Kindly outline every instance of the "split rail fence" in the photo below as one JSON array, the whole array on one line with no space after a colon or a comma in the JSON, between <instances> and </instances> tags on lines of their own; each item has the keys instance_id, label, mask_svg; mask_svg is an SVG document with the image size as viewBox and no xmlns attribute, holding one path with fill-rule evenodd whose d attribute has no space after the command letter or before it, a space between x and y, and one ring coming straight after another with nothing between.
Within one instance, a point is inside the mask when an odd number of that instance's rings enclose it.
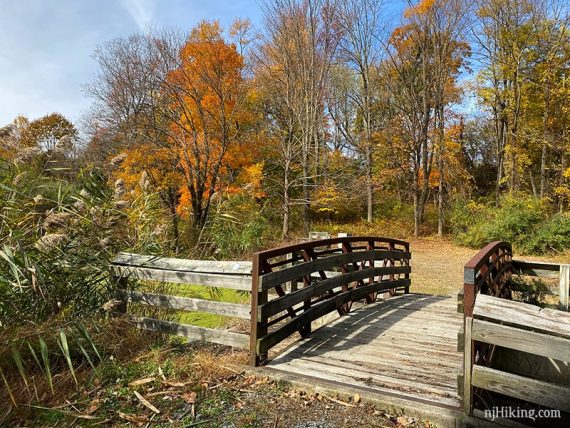
<instances>
[{"instance_id":1,"label":"split rail fence","mask_svg":"<svg viewBox=\"0 0 570 428\"><path fill-rule=\"evenodd\" d=\"M121 284L122 292L121 298L125 301L121 311L126 312L126 302L130 302L152 306L183 311L196 311L250 320L250 308L248 304L230 303L202 299L128 290L128 279L196 285L221 289L229 289L249 293L251 289L251 262L186 260L124 253L120 253L113 261L111 267L112 273ZM133 318L139 328L183 336L192 340L201 340L224 345L247 349L249 345L249 335L245 333L202 327L145 317Z\"/></svg>"}]
</instances>

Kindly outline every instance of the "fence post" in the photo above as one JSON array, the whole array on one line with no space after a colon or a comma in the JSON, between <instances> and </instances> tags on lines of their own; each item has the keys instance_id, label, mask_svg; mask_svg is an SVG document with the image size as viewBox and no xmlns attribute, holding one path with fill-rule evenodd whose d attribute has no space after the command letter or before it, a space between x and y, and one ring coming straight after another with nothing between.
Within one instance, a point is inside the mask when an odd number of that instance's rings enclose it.
<instances>
[{"instance_id":1,"label":"fence post","mask_svg":"<svg viewBox=\"0 0 570 428\"><path fill-rule=\"evenodd\" d=\"M463 407L466 415L472 415L472 389L471 380L473 364L474 359L473 354L472 325L473 317L466 317L464 325L464 360L463 393Z\"/></svg>"},{"instance_id":2,"label":"fence post","mask_svg":"<svg viewBox=\"0 0 570 428\"><path fill-rule=\"evenodd\" d=\"M116 317L123 315L127 313L127 302L128 278L122 275L116 271L111 266L111 277L112 281L116 284L116 289L114 295L114 299L107 303L106 305L110 305L108 308L111 316Z\"/></svg>"},{"instance_id":3,"label":"fence post","mask_svg":"<svg viewBox=\"0 0 570 428\"><path fill-rule=\"evenodd\" d=\"M560 301L560 308L565 311L569 311L569 305L570 283L570 264L560 264L560 275L559 279L560 283L559 295Z\"/></svg>"}]
</instances>

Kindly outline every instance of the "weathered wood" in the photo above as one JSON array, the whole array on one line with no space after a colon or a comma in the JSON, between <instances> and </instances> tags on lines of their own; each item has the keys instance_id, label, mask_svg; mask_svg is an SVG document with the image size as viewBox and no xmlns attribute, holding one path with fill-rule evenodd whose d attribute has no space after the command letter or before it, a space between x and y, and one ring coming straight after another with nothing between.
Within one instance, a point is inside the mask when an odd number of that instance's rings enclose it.
<instances>
[{"instance_id":1,"label":"weathered wood","mask_svg":"<svg viewBox=\"0 0 570 428\"><path fill-rule=\"evenodd\" d=\"M309 338L299 340L269 362L267 368L279 370L305 378L309 376L337 382L344 387L359 385L384 394L394 394L401 397L411 397L444 406L460 407L460 398L457 394L457 377L461 372L463 355L456 351L456 336L462 322L462 317L454 311L455 299L415 294L395 295L384 302L378 302L356 308L350 313L314 331ZM288 341L279 346L285 347ZM433 307L438 315L434 316Z\"/></svg>"},{"instance_id":2,"label":"weathered wood","mask_svg":"<svg viewBox=\"0 0 570 428\"><path fill-rule=\"evenodd\" d=\"M474 340L529 353L564 361L570 361L570 340L564 339L558 337L526 330L489 322L477 319L473 319L472 338Z\"/></svg>"},{"instance_id":3,"label":"weathered wood","mask_svg":"<svg viewBox=\"0 0 570 428\"><path fill-rule=\"evenodd\" d=\"M532 305L484 295L478 295L475 304L473 314L475 318L484 319L516 327L521 327L526 329L550 334L566 338L570 338L570 313L544 308Z\"/></svg>"},{"instance_id":4,"label":"weathered wood","mask_svg":"<svg viewBox=\"0 0 570 428\"><path fill-rule=\"evenodd\" d=\"M561 264L560 267L559 289L560 309L566 311L570 310L569 309L570 281L570 264Z\"/></svg>"},{"instance_id":5,"label":"weathered wood","mask_svg":"<svg viewBox=\"0 0 570 428\"><path fill-rule=\"evenodd\" d=\"M400 260L410 258L410 252L375 250L345 253L330 256L320 259L303 262L287 268L271 272L261 276L260 281L264 290L269 289L286 282L296 280L304 276L320 271L326 271L330 269L337 268L342 265L357 262L372 260L382 260L392 258Z\"/></svg>"},{"instance_id":6,"label":"weathered wood","mask_svg":"<svg viewBox=\"0 0 570 428\"><path fill-rule=\"evenodd\" d=\"M472 381L473 386L481 388L533 403L568 412L570 411L570 388L525 377L482 366L477 365L473 366Z\"/></svg>"},{"instance_id":7,"label":"weathered wood","mask_svg":"<svg viewBox=\"0 0 570 428\"><path fill-rule=\"evenodd\" d=\"M410 267L406 266L400 266L396 267L382 267L365 269L351 272L313 283L309 286L303 288L278 298L274 299L259 307L259 318L266 319L271 316L310 298L324 294L324 293L344 285L374 276L383 276L392 273L402 274L410 271Z\"/></svg>"},{"instance_id":8,"label":"weathered wood","mask_svg":"<svg viewBox=\"0 0 570 428\"><path fill-rule=\"evenodd\" d=\"M175 270L156 269L143 267L138 267L117 265L113 265L112 268L113 275L120 277L126 277L141 280L151 280L165 282L191 284L246 291L251 291L251 276L206 273L196 272L190 272Z\"/></svg>"},{"instance_id":9,"label":"weathered wood","mask_svg":"<svg viewBox=\"0 0 570 428\"><path fill-rule=\"evenodd\" d=\"M409 250L409 243L405 241L390 238L378 237L359 236L357 237L340 237L302 243L284 246L259 252L260 258L263 260L267 260L271 258L293 253L300 252L307 248L328 247L332 246L336 244L373 241L376 243L387 245L391 243L400 246Z\"/></svg>"},{"instance_id":10,"label":"weathered wood","mask_svg":"<svg viewBox=\"0 0 570 428\"><path fill-rule=\"evenodd\" d=\"M245 319L250 319L250 305L215 301L201 299L149 293L134 291L128 291L123 294L133 302L148 305L180 310L212 313L214 314Z\"/></svg>"},{"instance_id":11,"label":"weathered wood","mask_svg":"<svg viewBox=\"0 0 570 428\"><path fill-rule=\"evenodd\" d=\"M248 276L251 274L252 264L250 261L225 261L203 260L193 260L152 256L121 252L113 259L112 264L117 265L154 268L155 269L176 270L190 272L229 274L244 275Z\"/></svg>"},{"instance_id":12,"label":"weathered wood","mask_svg":"<svg viewBox=\"0 0 570 428\"><path fill-rule=\"evenodd\" d=\"M541 277L554 278L558 278L558 273L560 269L560 265L555 263L519 260L513 259L512 261L513 273L524 275Z\"/></svg>"},{"instance_id":13,"label":"weathered wood","mask_svg":"<svg viewBox=\"0 0 570 428\"><path fill-rule=\"evenodd\" d=\"M397 280L380 283L375 283L348 290L348 291L337 294L331 299L322 301L308 309L279 328L272 332L258 339L257 348L257 353L263 353L304 326L314 320L323 316L339 307L350 300L358 300L364 298L367 294L404 286L409 285L410 280Z\"/></svg>"},{"instance_id":14,"label":"weathered wood","mask_svg":"<svg viewBox=\"0 0 570 428\"><path fill-rule=\"evenodd\" d=\"M249 335L225 330L221 330L176 323L167 321L144 317L134 318L135 325L140 328L185 337L191 340L205 341L239 348L248 348L249 344Z\"/></svg>"},{"instance_id":15,"label":"weathered wood","mask_svg":"<svg viewBox=\"0 0 570 428\"><path fill-rule=\"evenodd\" d=\"M464 336L464 343L463 382L464 380L463 389L463 407L465 414L470 415L472 414L472 381L473 359L473 344L471 335L472 331L472 324L473 318L469 317L465 317Z\"/></svg>"}]
</instances>

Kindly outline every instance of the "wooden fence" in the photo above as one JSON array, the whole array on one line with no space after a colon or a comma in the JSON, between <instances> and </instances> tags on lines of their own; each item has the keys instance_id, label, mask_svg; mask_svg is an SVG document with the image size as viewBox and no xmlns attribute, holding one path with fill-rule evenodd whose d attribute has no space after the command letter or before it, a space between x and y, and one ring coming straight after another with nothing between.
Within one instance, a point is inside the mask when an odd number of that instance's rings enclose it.
<instances>
[{"instance_id":1,"label":"wooden fence","mask_svg":"<svg viewBox=\"0 0 570 428\"><path fill-rule=\"evenodd\" d=\"M125 253L121 253L111 262L112 273L122 285L122 300L141 304L183 311L197 311L250 320L250 308L248 304L229 303L209 300L128 290L127 279L131 279L196 285L241 291L249 293L251 289L251 262L185 260ZM249 348L249 334L225 330L201 327L145 317L139 317L134 319L140 328L183 336L193 340L201 340L241 348ZM122 312L126 311L126 304L122 306Z\"/></svg>"},{"instance_id":2,"label":"wooden fence","mask_svg":"<svg viewBox=\"0 0 570 428\"><path fill-rule=\"evenodd\" d=\"M493 242L486 246L464 266L464 290L459 295L459 311L464 314L464 328L460 336L458 346L464 350L464 369L461 381L465 414L482 414L481 410L474 409L474 390L486 390L561 410L570 411L570 386L535 379L492 368L498 346L533 355L570 362L570 316L568 312L568 290L570 282L570 265L513 260L511 244L504 242ZM512 279L513 275L536 276L559 279L558 294L560 298L560 310L546 309L512 300Z\"/></svg>"},{"instance_id":3,"label":"wooden fence","mask_svg":"<svg viewBox=\"0 0 570 428\"><path fill-rule=\"evenodd\" d=\"M342 315L349 312L354 301L365 299L367 303L373 302L379 292L388 292L400 289L407 293L410 285L410 255L408 242L376 237L337 237L287 246L260 252L254 255L252 272L251 327L251 364L256 365L265 363L270 349L297 331L305 338L311 331L311 322L334 311ZM297 288L297 283L303 283L303 288Z\"/></svg>"}]
</instances>

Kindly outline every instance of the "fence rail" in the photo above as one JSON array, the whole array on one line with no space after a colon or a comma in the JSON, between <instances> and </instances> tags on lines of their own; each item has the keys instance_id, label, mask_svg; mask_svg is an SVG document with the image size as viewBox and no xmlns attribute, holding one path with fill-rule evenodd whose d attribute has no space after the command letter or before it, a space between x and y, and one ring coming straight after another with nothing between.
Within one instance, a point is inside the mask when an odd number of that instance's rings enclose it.
<instances>
[{"instance_id":1,"label":"fence rail","mask_svg":"<svg viewBox=\"0 0 570 428\"><path fill-rule=\"evenodd\" d=\"M121 298L124 303L121 307L121 312L126 312L126 302L131 302L151 306L184 311L196 311L250 320L250 308L248 304L231 303L186 297L128 290L126 280L131 279L197 285L249 292L251 288L251 261L215 261L189 260L140 255L129 253L120 253L112 262L111 267L112 273L122 285ZM139 328L183 336L191 340L201 340L245 349L249 347L249 334L177 323L146 317L135 317L133 319Z\"/></svg>"},{"instance_id":2,"label":"fence rail","mask_svg":"<svg viewBox=\"0 0 570 428\"><path fill-rule=\"evenodd\" d=\"M570 362L570 316L567 312L570 281L570 265L519 260L513 260L512 249L508 242L492 242L475 255L464 267L464 288L458 297L458 310L464 314L464 326L457 345L464 350L464 369L460 384L463 394L464 411L471 415L474 410L474 388L490 391L568 412L570 400L570 387L537 380L493 368L497 347L507 348L533 355ZM558 294L560 299L559 310L545 309L512 300L511 279L513 275L521 275L559 279L559 288L552 294Z\"/></svg>"},{"instance_id":3,"label":"fence rail","mask_svg":"<svg viewBox=\"0 0 570 428\"><path fill-rule=\"evenodd\" d=\"M466 317L465 346L466 375L471 386L494 392L566 412L570 412L570 386L536 379L477 364L472 352L474 343L480 343L499 346L565 362L570 362L570 314L560 311L540 308L536 306L489 296L481 295L476 300L472 317ZM472 400L466 400L464 404L466 413L472 413Z\"/></svg>"}]
</instances>

